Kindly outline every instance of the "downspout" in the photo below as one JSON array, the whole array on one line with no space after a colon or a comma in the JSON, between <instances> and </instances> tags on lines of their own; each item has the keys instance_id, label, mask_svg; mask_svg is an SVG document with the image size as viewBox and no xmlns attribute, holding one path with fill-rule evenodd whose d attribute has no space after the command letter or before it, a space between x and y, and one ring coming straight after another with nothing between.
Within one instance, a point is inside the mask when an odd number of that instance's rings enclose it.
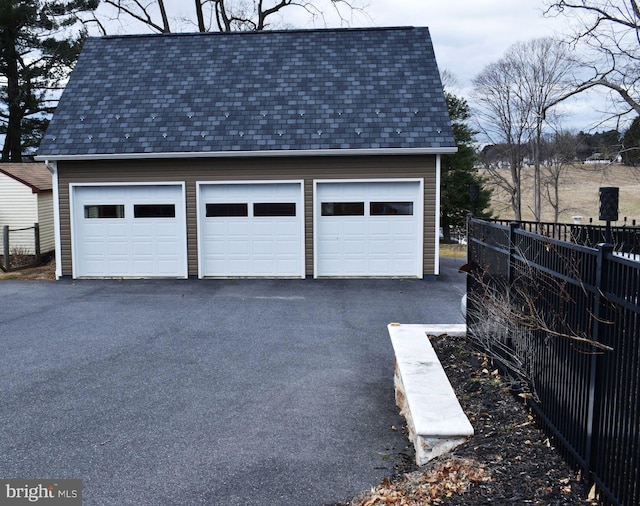
<instances>
[{"instance_id":1,"label":"downspout","mask_svg":"<svg viewBox=\"0 0 640 506\"><path fill-rule=\"evenodd\" d=\"M440 237L440 220L441 198L441 154L436 154L436 187L435 210L435 243L434 266L434 275L438 276L440 269L439 255Z\"/></svg>"},{"instance_id":2,"label":"downspout","mask_svg":"<svg viewBox=\"0 0 640 506\"><path fill-rule=\"evenodd\" d=\"M62 276L61 249L60 218L59 208L58 173L57 162L45 160L45 167L51 172L52 176L53 200L54 225L55 239L55 255L56 267L55 274L57 280Z\"/></svg>"}]
</instances>

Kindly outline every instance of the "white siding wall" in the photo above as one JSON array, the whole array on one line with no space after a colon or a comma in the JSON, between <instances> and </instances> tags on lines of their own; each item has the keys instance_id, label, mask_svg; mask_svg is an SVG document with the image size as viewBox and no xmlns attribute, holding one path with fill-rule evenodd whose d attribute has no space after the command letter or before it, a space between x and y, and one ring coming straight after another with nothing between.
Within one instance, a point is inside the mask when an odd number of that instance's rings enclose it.
<instances>
[{"instance_id":1,"label":"white siding wall","mask_svg":"<svg viewBox=\"0 0 640 506\"><path fill-rule=\"evenodd\" d=\"M38 194L38 220L40 231L40 243L41 253L45 253L55 250L55 244L54 218L53 207L53 192L42 192Z\"/></svg>"},{"instance_id":2,"label":"white siding wall","mask_svg":"<svg viewBox=\"0 0 640 506\"><path fill-rule=\"evenodd\" d=\"M0 228L7 224L12 229L31 227L34 223L38 221L37 194L33 194L31 188L28 187L10 177L0 173ZM34 253L34 239L33 230L22 232L17 232L11 235L10 240L10 250L18 249L25 250L32 254ZM2 241L2 234L0 230L0 244Z\"/></svg>"}]
</instances>

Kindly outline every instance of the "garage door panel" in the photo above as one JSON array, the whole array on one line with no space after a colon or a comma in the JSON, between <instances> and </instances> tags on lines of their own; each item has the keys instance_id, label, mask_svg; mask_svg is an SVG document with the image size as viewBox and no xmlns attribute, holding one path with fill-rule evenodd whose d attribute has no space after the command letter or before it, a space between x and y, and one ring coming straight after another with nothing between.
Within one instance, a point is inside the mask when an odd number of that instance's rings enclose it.
<instances>
[{"instance_id":1,"label":"garage door panel","mask_svg":"<svg viewBox=\"0 0 640 506\"><path fill-rule=\"evenodd\" d=\"M154 263L152 259L147 260L143 259L137 259L132 262L136 273L140 276L149 276L153 275L154 267Z\"/></svg>"},{"instance_id":2,"label":"garage door panel","mask_svg":"<svg viewBox=\"0 0 640 506\"><path fill-rule=\"evenodd\" d=\"M297 261L298 257L300 253L300 243L296 240L281 240L276 243L276 252L278 255L278 260L284 256L289 257L288 260L293 260Z\"/></svg>"},{"instance_id":3,"label":"garage door panel","mask_svg":"<svg viewBox=\"0 0 640 506\"><path fill-rule=\"evenodd\" d=\"M259 256L268 257L267 260L271 261L275 252L274 243L269 240L261 240L257 237L253 242L253 255L257 258L261 258Z\"/></svg>"},{"instance_id":4,"label":"garage door panel","mask_svg":"<svg viewBox=\"0 0 640 506\"><path fill-rule=\"evenodd\" d=\"M414 257L413 253L415 249L415 245L413 240L407 239L403 240L399 239L394 239L390 244L391 247L390 250L394 255L398 255L402 256L405 255L408 257Z\"/></svg>"},{"instance_id":5,"label":"garage door panel","mask_svg":"<svg viewBox=\"0 0 640 506\"><path fill-rule=\"evenodd\" d=\"M344 267L346 272L350 272L349 276L363 276L368 275L367 272L368 272L361 260L357 259L352 259L346 258L342 261L344 262Z\"/></svg>"},{"instance_id":6,"label":"garage door panel","mask_svg":"<svg viewBox=\"0 0 640 506\"><path fill-rule=\"evenodd\" d=\"M251 232L251 227L247 220L243 220L239 221L232 220L224 224L226 226L222 229L225 230L229 237L239 237L243 239Z\"/></svg>"},{"instance_id":7,"label":"garage door panel","mask_svg":"<svg viewBox=\"0 0 640 506\"><path fill-rule=\"evenodd\" d=\"M269 239L274 238L277 232L277 227L274 223L270 221L266 222L257 222L257 221L252 224L252 230L253 236L260 239L269 238Z\"/></svg>"},{"instance_id":8,"label":"garage door panel","mask_svg":"<svg viewBox=\"0 0 640 506\"><path fill-rule=\"evenodd\" d=\"M342 224L342 228L341 232L343 236L358 237L363 240L366 236L366 232L367 224L365 220L344 220Z\"/></svg>"},{"instance_id":9,"label":"garage door panel","mask_svg":"<svg viewBox=\"0 0 640 506\"><path fill-rule=\"evenodd\" d=\"M358 255L358 259L362 255L364 255L366 251L366 247L364 241L362 240L347 239L342 242L344 246L342 251L344 255Z\"/></svg>"},{"instance_id":10,"label":"garage door panel","mask_svg":"<svg viewBox=\"0 0 640 506\"><path fill-rule=\"evenodd\" d=\"M397 219L389 220L389 229L393 231L394 234L398 236L403 235L409 235L415 232L415 220L407 219Z\"/></svg>"},{"instance_id":11,"label":"garage door panel","mask_svg":"<svg viewBox=\"0 0 640 506\"><path fill-rule=\"evenodd\" d=\"M367 231L370 237L377 237L375 236L383 237L386 239L394 233L394 228L391 223L387 220L381 220L374 223L367 223Z\"/></svg>"},{"instance_id":12,"label":"garage door panel","mask_svg":"<svg viewBox=\"0 0 640 506\"><path fill-rule=\"evenodd\" d=\"M332 240L328 239L323 240L320 244L317 245L317 253L319 257L335 260L337 260L342 248L341 243L337 238Z\"/></svg>"},{"instance_id":13,"label":"garage door panel","mask_svg":"<svg viewBox=\"0 0 640 506\"><path fill-rule=\"evenodd\" d=\"M182 185L107 185L103 186L74 186L72 208L73 220L74 276L79 277L187 277L186 228L183 189ZM141 207L146 217L136 219L134 209ZM164 217L155 217L159 211Z\"/></svg>"},{"instance_id":14,"label":"garage door panel","mask_svg":"<svg viewBox=\"0 0 640 506\"><path fill-rule=\"evenodd\" d=\"M226 246L221 249L220 254L226 254L231 257L240 256L248 259L250 252L250 245L243 238L236 240L231 239L227 241Z\"/></svg>"},{"instance_id":15,"label":"garage door panel","mask_svg":"<svg viewBox=\"0 0 640 506\"><path fill-rule=\"evenodd\" d=\"M149 241L145 241L137 240L139 241L134 241L133 246L133 254L136 258L139 257L145 257L143 256L152 257L153 255L153 244ZM148 258L143 260L148 261Z\"/></svg>"},{"instance_id":16,"label":"garage door panel","mask_svg":"<svg viewBox=\"0 0 640 506\"><path fill-rule=\"evenodd\" d=\"M420 181L339 182L316 182L315 208L316 218L316 276L421 276L422 236L422 195ZM362 216L348 216L357 208L339 204L341 202L363 202L364 211Z\"/></svg>"},{"instance_id":17,"label":"garage door panel","mask_svg":"<svg viewBox=\"0 0 640 506\"><path fill-rule=\"evenodd\" d=\"M378 257L388 259L389 256L394 253L395 246L392 241L390 241L387 236L386 238L370 239L369 243L370 247L368 252L370 258L374 258Z\"/></svg>"},{"instance_id":18,"label":"garage door panel","mask_svg":"<svg viewBox=\"0 0 640 506\"><path fill-rule=\"evenodd\" d=\"M391 263L388 257L381 258L371 258L369 262L369 269L375 276L376 274L380 275L387 272L391 269Z\"/></svg>"},{"instance_id":19,"label":"garage door panel","mask_svg":"<svg viewBox=\"0 0 640 506\"><path fill-rule=\"evenodd\" d=\"M209 256L218 260L223 257L226 252L227 245L225 243L213 241L208 241L203 245L209 253Z\"/></svg>"},{"instance_id":20,"label":"garage door panel","mask_svg":"<svg viewBox=\"0 0 640 506\"><path fill-rule=\"evenodd\" d=\"M156 254L160 260L171 258L175 263L175 259L179 253L179 245L172 241L171 242L168 237L166 241L161 239L157 242L157 249Z\"/></svg>"}]
</instances>

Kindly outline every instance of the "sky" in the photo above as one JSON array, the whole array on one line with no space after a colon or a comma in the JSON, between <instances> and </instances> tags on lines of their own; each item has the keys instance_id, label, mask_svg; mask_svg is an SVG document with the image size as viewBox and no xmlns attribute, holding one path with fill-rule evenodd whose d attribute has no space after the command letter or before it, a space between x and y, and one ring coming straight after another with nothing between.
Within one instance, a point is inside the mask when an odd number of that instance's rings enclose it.
<instances>
[{"instance_id":1,"label":"sky","mask_svg":"<svg viewBox=\"0 0 640 506\"><path fill-rule=\"evenodd\" d=\"M563 17L552 18L543 16L544 0L355 0L367 3L366 16L358 15L349 23L353 27L376 26L429 26L440 70L452 73L456 80L456 86L450 88L454 93L465 98L473 105L471 98L471 80L487 65L499 59L512 44L544 36L559 35L568 31L568 20ZM559 110L561 127L573 131L594 131L615 128L615 124L601 122L605 116L606 101L601 93L589 92L562 104ZM340 19L329 14L324 20L311 21L309 16L303 9L288 7L281 11L284 15L281 22L286 26L304 28L319 28L340 26ZM183 0L166 0L171 17L186 20L174 31L195 31L193 3ZM128 26L120 29L126 33L135 33L135 29ZM316 0L320 5L330 5L330 0ZM329 6L324 12L332 12Z\"/></svg>"},{"instance_id":2,"label":"sky","mask_svg":"<svg viewBox=\"0 0 640 506\"><path fill-rule=\"evenodd\" d=\"M440 71L445 70L452 73L456 80L455 93L468 99L472 106L471 93L472 87L471 80L489 64L499 60L511 45L544 36L561 36L569 32L569 23L566 17L544 16L545 0L371 0L367 11L372 20L358 20L355 26L404 26L408 25L429 27ZM575 98L561 105L557 110L560 115L560 123L563 128L576 131L602 130L617 127L612 122L602 123L607 105L605 95L596 91Z\"/></svg>"}]
</instances>

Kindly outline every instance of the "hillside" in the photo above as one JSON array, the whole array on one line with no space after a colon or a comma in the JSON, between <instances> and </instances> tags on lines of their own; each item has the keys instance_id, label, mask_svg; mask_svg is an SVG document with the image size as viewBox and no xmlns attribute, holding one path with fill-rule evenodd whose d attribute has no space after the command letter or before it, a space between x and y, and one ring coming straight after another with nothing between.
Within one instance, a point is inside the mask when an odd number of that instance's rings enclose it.
<instances>
[{"instance_id":1,"label":"hillside","mask_svg":"<svg viewBox=\"0 0 640 506\"><path fill-rule=\"evenodd\" d=\"M596 165L580 164L568 168L563 175L560 182L560 222L570 223L573 216L583 216L582 223L589 223L589 218L593 218L594 224L601 224L598 220L599 192L599 187L616 186L620 188L619 211L620 220L614 225L623 225L625 215L629 226L634 218L640 226L640 168L627 167L619 164L605 165ZM523 170L523 220L533 220L533 168L527 167ZM496 188L491 203L495 218L510 219L514 217L507 193ZM553 221L554 217L553 210L548 201L543 197L543 221ZM503 169L506 177L510 176L507 169ZM481 170L481 174L487 177L486 172Z\"/></svg>"}]
</instances>

